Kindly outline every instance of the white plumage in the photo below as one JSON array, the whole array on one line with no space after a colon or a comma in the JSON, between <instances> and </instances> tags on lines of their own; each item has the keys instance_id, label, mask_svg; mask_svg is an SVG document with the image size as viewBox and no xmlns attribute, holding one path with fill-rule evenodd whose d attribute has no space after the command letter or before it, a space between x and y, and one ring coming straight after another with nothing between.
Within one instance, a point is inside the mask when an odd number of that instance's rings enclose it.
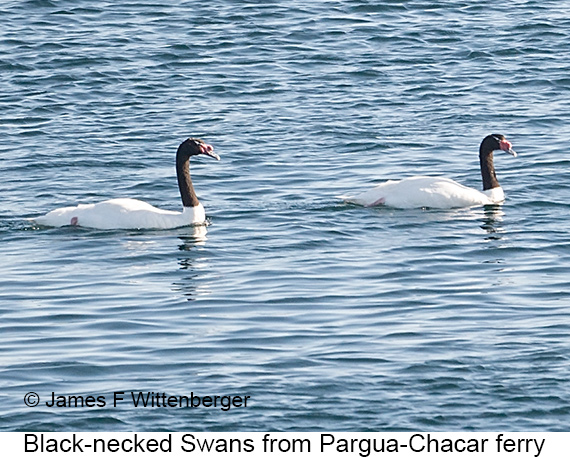
<instances>
[{"instance_id":1,"label":"white plumage","mask_svg":"<svg viewBox=\"0 0 570 457\"><path fill-rule=\"evenodd\" d=\"M504 201L504 192L500 187L487 190L482 192L462 185L450 179L441 177L416 176L396 181L390 180L356 196L344 198L346 202L352 203L368 207L382 205L403 209L427 207L432 208L451 208L495 204Z\"/></svg>"},{"instance_id":2,"label":"white plumage","mask_svg":"<svg viewBox=\"0 0 570 457\"><path fill-rule=\"evenodd\" d=\"M143 229L147 228L158 229L169 229L188 225L201 224L205 223L205 210L201 203L194 207L184 207L182 212L178 212L160 209L140 200L125 198L119 198L92 204L82 204L72 207L65 207L54 210L35 219L38 224L55 227L74 225L99 229Z\"/></svg>"}]
</instances>

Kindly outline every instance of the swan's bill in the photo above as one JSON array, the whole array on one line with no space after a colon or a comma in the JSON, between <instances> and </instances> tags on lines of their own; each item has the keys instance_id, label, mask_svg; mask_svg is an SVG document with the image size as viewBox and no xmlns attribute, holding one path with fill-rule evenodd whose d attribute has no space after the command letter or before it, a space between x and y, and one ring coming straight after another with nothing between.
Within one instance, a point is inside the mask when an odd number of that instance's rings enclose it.
<instances>
[{"instance_id":1,"label":"swan's bill","mask_svg":"<svg viewBox=\"0 0 570 457\"><path fill-rule=\"evenodd\" d=\"M506 139L502 139L500 140L499 141L500 149L510 154L514 157L517 157L517 153L512 149L512 144L508 141Z\"/></svg>"}]
</instances>

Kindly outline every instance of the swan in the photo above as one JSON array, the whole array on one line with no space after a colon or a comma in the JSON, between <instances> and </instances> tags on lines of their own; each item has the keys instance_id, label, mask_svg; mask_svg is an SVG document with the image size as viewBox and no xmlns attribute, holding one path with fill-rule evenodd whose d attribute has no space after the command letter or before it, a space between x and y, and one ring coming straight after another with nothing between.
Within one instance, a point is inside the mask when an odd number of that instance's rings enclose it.
<instances>
[{"instance_id":1,"label":"swan","mask_svg":"<svg viewBox=\"0 0 570 457\"><path fill-rule=\"evenodd\" d=\"M451 179L441 177L415 176L396 181L387 181L367 191L353 197L343 197L345 202L370 207L382 205L403 209L416 208L437 208L441 209L496 204L504 201L504 193L496 177L493 161L493 152L501 150L517 157L516 152L512 149L512 145L503 135L493 134L485 137L480 146L480 162L483 185L483 192L464 186Z\"/></svg>"},{"instance_id":2,"label":"swan","mask_svg":"<svg viewBox=\"0 0 570 457\"><path fill-rule=\"evenodd\" d=\"M140 200L128 198L117 198L93 204L79 204L78 206L55 209L44 215L36 218L35 222L41 225L56 227L72 225L100 229L167 229L190 225L205 224L205 211L197 197L192 184L189 168L189 161L191 156L204 155L220 160L212 146L199 139L189 138L178 146L176 157L176 167L178 184L183 206L183 211L179 212L160 209Z\"/></svg>"}]
</instances>

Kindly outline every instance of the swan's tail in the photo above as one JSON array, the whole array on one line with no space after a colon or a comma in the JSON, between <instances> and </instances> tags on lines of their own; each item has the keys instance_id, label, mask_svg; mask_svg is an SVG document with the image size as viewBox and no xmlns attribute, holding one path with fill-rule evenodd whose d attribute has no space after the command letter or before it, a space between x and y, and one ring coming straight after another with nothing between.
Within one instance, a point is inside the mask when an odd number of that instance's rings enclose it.
<instances>
[{"instance_id":1,"label":"swan's tail","mask_svg":"<svg viewBox=\"0 0 570 457\"><path fill-rule=\"evenodd\" d=\"M345 203L353 203L352 199L353 197L345 195L338 195L333 198L341 200Z\"/></svg>"}]
</instances>

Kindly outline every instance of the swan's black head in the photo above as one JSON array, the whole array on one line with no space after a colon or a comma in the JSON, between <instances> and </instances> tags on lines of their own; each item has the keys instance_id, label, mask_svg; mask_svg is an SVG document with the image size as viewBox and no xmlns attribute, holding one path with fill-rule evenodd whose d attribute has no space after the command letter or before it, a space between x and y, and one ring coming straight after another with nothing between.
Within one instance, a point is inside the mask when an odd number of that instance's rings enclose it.
<instances>
[{"instance_id":1,"label":"swan's black head","mask_svg":"<svg viewBox=\"0 0 570 457\"><path fill-rule=\"evenodd\" d=\"M481 144L480 150L480 154L487 155L495 151L499 150L504 151L516 157L517 153L512 149L512 144L506 140L505 136L500 134L491 134L484 138Z\"/></svg>"},{"instance_id":2,"label":"swan's black head","mask_svg":"<svg viewBox=\"0 0 570 457\"><path fill-rule=\"evenodd\" d=\"M181 143L178 149L178 153L188 157L203 154L215 158L216 160L220 160L220 157L214 152L214 148L210 145L205 143L202 139L189 138L182 143Z\"/></svg>"}]
</instances>

